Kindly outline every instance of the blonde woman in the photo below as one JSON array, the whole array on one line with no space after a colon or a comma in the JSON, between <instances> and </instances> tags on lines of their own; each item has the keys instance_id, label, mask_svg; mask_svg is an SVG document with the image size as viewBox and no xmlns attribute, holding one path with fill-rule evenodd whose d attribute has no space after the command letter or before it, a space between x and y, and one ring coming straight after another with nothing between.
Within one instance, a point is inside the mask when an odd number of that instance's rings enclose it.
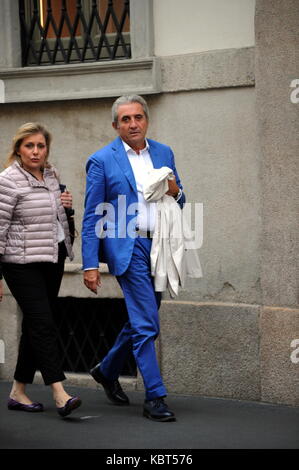
<instances>
[{"instance_id":1,"label":"blonde woman","mask_svg":"<svg viewBox=\"0 0 299 470\"><path fill-rule=\"evenodd\" d=\"M65 257L73 258L71 242L65 208L72 208L72 196L67 191L61 194L56 170L48 161L51 140L51 136L44 126L34 123L27 123L19 128L13 140L11 153L8 158L6 169L0 173L0 216L1 220L0 235L0 279L4 278L12 294L18 303L23 313L22 331L19 348L19 353L13 383L8 402L8 409L32 412L44 411L43 405L32 401L26 394L26 384L33 382L35 371L39 368L45 384L51 386L58 414L64 418L81 405L81 398L69 396L62 384L65 376L61 368L52 313L59 290L64 269ZM2 300L3 290L2 281L0 281L0 300Z\"/></svg>"}]
</instances>

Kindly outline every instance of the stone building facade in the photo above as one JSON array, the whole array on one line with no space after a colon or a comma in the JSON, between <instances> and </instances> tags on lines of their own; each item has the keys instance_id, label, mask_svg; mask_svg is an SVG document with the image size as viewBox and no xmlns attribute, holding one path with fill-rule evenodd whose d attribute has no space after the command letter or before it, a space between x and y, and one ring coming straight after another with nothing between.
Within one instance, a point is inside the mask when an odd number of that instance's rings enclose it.
<instances>
[{"instance_id":1,"label":"stone building facade","mask_svg":"<svg viewBox=\"0 0 299 470\"><path fill-rule=\"evenodd\" d=\"M60 170L62 179L73 193L78 231L81 224L85 183L85 163L87 156L114 138L110 115L111 104L116 97L124 93L139 93L146 97L151 110L149 136L172 146L188 202L203 204L203 241L199 252L204 274L202 280L190 280L175 301L165 296L161 310L161 334L158 345L162 372L170 393L193 394L299 405L299 276L298 161L299 139L298 125L299 97L299 9L297 0L162 0L130 0L131 59L90 63L36 67L22 67L17 1L0 0L0 122L1 162L5 159L11 139L17 127L27 121L41 121L50 129L54 137L51 160ZM0 308L0 346L5 352L5 362L0 365L0 379L10 379L15 359L20 316L14 300L7 291ZM80 239L75 240L76 262L67 265L60 295L84 298L92 296L83 286L80 268ZM117 285L103 265L103 287L99 297L113 298L122 296ZM70 374L73 383L91 385L89 378L83 374ZM142 387L139 379L125 381L127 387Z\"/></svg>"}]
</instances>

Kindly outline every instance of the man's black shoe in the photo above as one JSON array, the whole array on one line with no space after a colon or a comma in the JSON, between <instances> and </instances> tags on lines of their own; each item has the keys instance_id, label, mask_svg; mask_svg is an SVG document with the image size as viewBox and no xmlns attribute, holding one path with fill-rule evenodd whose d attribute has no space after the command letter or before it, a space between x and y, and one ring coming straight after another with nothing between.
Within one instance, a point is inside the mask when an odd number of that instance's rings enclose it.
<instances>
[{"instance_id":1,"label":"man's black shoe","mask_svg":"<svg viewBox=\"0 0 299 470\"><path fill-rule=\"evenodd\" d=\"M155 421L164 422L177 421L173 412L169 410L167 405L164 401L163 398L159 398L149 401L145 400L143 410L143 416Z\"/></svg>"},{"instance_id":2,"label":"man's black shoe","mask_svg":"<svg viewBox=\"0 0 299 470\"><path fill-rule=\"evenodd\" d=\"M111 381L106 379L99 369L99 366L95 366L94 368L90 370L90 373L96 382L100 383L103 387L106 394L108 398L113 404L120 405L129 405L129 400L122 388L118 380Z\"/></svg>"}]
</instances>

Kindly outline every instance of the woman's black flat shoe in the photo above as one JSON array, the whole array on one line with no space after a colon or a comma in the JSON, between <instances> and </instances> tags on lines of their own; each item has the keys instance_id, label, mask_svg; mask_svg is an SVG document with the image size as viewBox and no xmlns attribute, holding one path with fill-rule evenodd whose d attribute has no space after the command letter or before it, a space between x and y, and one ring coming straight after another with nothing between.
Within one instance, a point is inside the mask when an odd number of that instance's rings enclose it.
<instances>
[{"instance_id":1,"label":"woman's black flat shoe","mask_svg":"<svg viewBox=\"0 0 299 470\"><path fill-rule=\"evenodd\" d=\"M72 411L73 411L78 408L81 404L82 403L80 398L78 397L73 397L69 399L63 407L57 409L58 414L62 417L65 417L72 413Z\"/></svg>"},{"instance_id":2,"label":"woman's black flat shoe","mask_svg":"<svg viewBox=\"0 0 299 470\"><path fill-rule=\"evenodd\" d=\"M7 405L9 410L14 410L30 412L39 412L44 411L44 406L40 403L35 402L31 404L23 404L11 398L9 398Z\"/></svg>"}]
</instances>

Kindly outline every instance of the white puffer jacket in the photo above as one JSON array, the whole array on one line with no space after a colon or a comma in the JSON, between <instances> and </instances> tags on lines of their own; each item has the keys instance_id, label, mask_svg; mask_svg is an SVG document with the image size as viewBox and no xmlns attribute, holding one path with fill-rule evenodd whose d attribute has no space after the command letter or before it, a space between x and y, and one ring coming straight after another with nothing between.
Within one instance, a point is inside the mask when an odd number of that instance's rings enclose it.
<instances>
[{"instance_id":1,"label":"white puffer jacket","mask_svg":"<svg viewBox=\"0 0 299 470\"><path fill-rule=\"evenodd\" d=\"M57 216L63 228L65 235L65 244L69 258L73 260L73 255L66 213L60 199L60 190L55 168L51 167L44 170L44 180L40 181L22 168L17 161L0 173L0 253L2 262L24 264L34 262L58 262L58 243Z\"/></svg>"}]
</instances>

